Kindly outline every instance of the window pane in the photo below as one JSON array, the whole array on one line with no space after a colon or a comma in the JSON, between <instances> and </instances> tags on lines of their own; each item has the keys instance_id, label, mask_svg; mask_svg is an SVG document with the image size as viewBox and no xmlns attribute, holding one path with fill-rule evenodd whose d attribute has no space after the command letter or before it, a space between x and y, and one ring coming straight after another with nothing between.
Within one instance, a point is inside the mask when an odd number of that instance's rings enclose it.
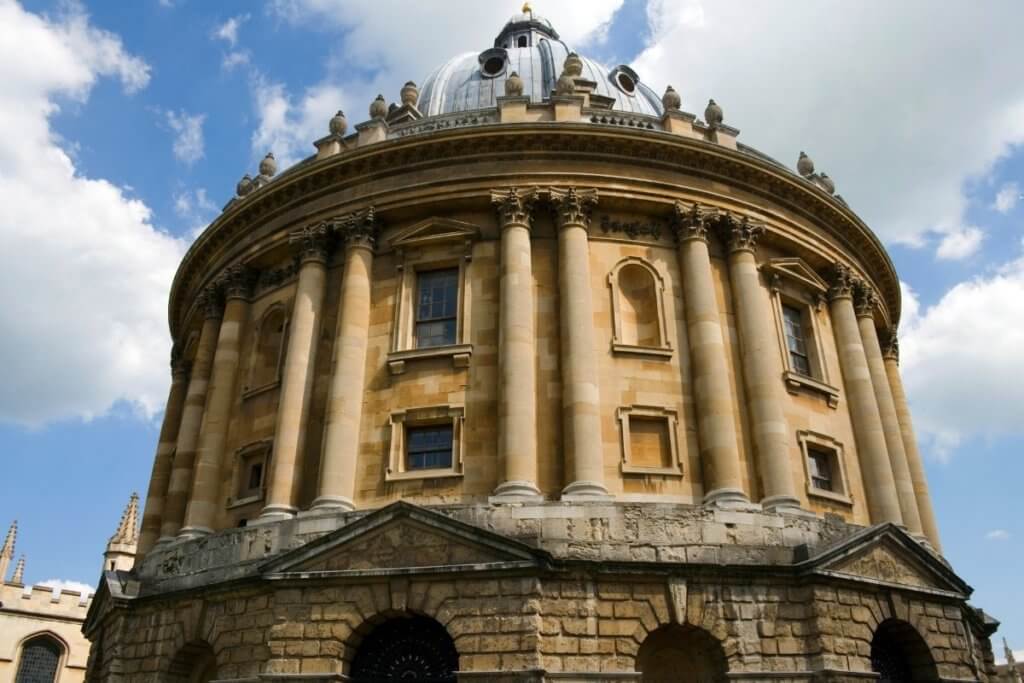
<instances>
[{"instance_id":1,"label":"window pane","mask_svg":"<svg viewBox=\"0 0 1024 683\"><path fill-rule=\"evenodd\" d=\"M417 277L417 297L415 335L416 347L425 347L455 344L456 319L458 296L458 269L420 272Z\"/></svg>"},{"instance_id":2,"label":"window pane","mask_svg":"<svg viewBox=\"0 0 1024 683\"><path fill-rule=\"evenodd\" d=\"M15 683L54 683L61 652L60 646L50 638L38 637L30 641L23 646Z\"/></svg>"},{"instance_id":3,"label":"window pane","mask_svg":"<svg viewBox=\"0 0 1024 683\"><path fill-rule=\"evenodd\" d=\"M798 309L792 306L782 305L785 336L792 370L801 374L810 375L811 371L804 334L803 321L803 313Z\"/></svg>"},{"instance_id":4,"label":"window pane","mask_svg":"<svg viewBox=\"0 0 1024 683\"><path fill-rule=\"evenodd\" d=\"M451 425L437 425L426 427L409 427L406 432L407 445L406 452L407 461L406 470L445 468L451 467L452 458L453 429Z\"/></svg>"},{"instance_id":5,"label":"window pane","mask_svg":"<svg viewBox=\"0 0 1024 683\"><path fill-rule=\"evenodd\" d=\"M812 486L819 489L830 491L834 491L832 467L833 454L821 451L813 450L809 450L808 455L808 461Z\"/></svg>"}]
</instances>

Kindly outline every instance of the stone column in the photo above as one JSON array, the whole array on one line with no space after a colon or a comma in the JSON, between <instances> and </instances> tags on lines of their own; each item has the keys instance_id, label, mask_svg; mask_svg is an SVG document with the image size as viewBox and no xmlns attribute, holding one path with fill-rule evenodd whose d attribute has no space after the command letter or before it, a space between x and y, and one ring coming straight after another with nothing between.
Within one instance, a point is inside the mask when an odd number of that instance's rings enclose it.
<instances>
[{"instance_id":1,"label":"stone column","mask_svg":"<svg viewBox=\"0 0 1024 683\"><path fill-rule=\"evenodd\" d=\"M334 344L334 366L326 415L325 435L322 453L318 497L312 506L318 509L352 510L355 506L357 465L360 441L360 430L365 384L365 371L371 304L372 269L376 231L373 212L371 208L365 215L350 217L345 226L345 261L340 300L340 314Z\"/></svg>"},{"instance_id":2,"label":"stone column","mask_svg":"<svg viewBox=\"0 0 1024 683\"><path fill-rule=\"evenodd\" d=\"M934 549L941 551L939 535L930 496L922 458L918 448L913 428L912 419L901 378L899 363L898 339L895 327L890 330L883 352L883 359L888 380L890 386L918 509L922 529L927 539Z\"/></svg>"},{"instance_id":3,"label":"stone column","mask_svg":"<svg viewBox=\"0 0 1024 683\"><path fill-rule=\"evenodd\" d=\"M491 192L492 202L497 208L501 234L500 250L499 357L499 395L498 456L503 468L503 480L494 492L496 499L540 498L540 492L537 487L536 376L535 366L534 295L530 233L535 190L521 191L514 188L504 192Z\"/></svg>"},{"instance_id":4,"label":"stone column","mask_svg":"<svg viewBox=\"0 0 1024 683\"><path fill-rule=\"evenodd\" d=\"M708 247L708 213L696 204L689 205L679 202L675 206L679 264L681 274L687 333L691 357L691 372L696 405L698 442L706 490L703 503L721 505L750 504L742 488L740 462L733 404L720 316L715 290Z\"/></svg>"},{"instance_id":5,"label":"stone column","mask_svg":"<svg viewBox=\"0 0 1024 683\"><path fill-rule=\"evenodd\" d=\"M735 307L747 405L757 465L764 491L761 503L765 509L799 511L800 503L796 491L789 449L789 427L783 411L784 400L781 360L771 316L772 307L767 289L761 283L754 250L757 239L764 231L763 226L752 223L748 218L724 216L721 223L727 230L729 254L729 276Z\"/></svg>"},{"instance_id":6,"label":"stone column","mask_svg":"<svg viewBox=\"0 0 1024 683\"><path fill-rule=\"evenodd\" d=\"M165 499L171 474L172 461L184 407L189 373L189 363L180 357L182 350L176 343L171 352L172 381L167 401L147 494L140 535L137 548L137 560L142 558L153 546L160 536Z\"/></svg>"},{"instance_id":7,"label":"stone column","mask_svg":"<svg viewBox=\"0 0 1024 683\"><path fill-rule=\"evenodd\" d=\"M830 311L856 443L856 449L861 469L872 524L887 522L902 524L902 517L880 415L864 348L853 305L853 291L856 281L846 266L836 265L832 287L829 291Z\"/></svg>"},{"instance_id":8,"label":"stone column","mask_svg":"<svg viewBox=\"0 0 1024 683\"><path fill-rule=\"evenodd\" d=\"M298 253L300 265L282 379L270 468L271 472L267 496L267 503L260 516L261 521L294 517L301 478L301 459L304 449L326 283L326 268L328 253L329 227L325 222L292 232L288 241Z\"/></svg>"},{"instance_id":9,"label":"stone column","mask_svg":"<svg viewBox=\"0 0 1024 683\"><path fill-rule=\"evenodd\" d=\"M863 344L881 420L886 446L890 460L903 522L909 532L917 536L922 536L922 527L910 471L895 406L886 371L876 328L874 324L873 313L877 303L877 296L863 281L855 291L855 308Z\"/></svg>"},{"instance_id":10,"label":"stone column","mask_svg":"<svg viewBox=\"0 0 1024 683\"><path fill-rule=\"evenodd\" d=\"M253 273L247 266L236 264L227 269L222 278L226 304L213 361L211 383L200 431L190 499L188 503L184 526L179 533L180 537L189 538L212 533L218 511L224 505L220 499L222 470L232 407L236 398L236 382L240 357L241 338L248 317Z\"/></svg>"},{"instance_id":11,"label":"stone column","mask_svg":"<svg viewBox=\"0 0 1024 683\"><path fill-rule=\"evenodd\" d=\"M161 537L158 542L171 541L178 533L184 520L189 494L191 490L193 467L206 400L216 343L224 309L220 293L216 286L209 286L203 294L199 305L205 316L192 366L178 433L161 521Z\"/></svg>"},{"instance_id":12,"label":"stone column","mask_svg":"<svg viewBox=\"0 0 1024 683\"><path fill-rule=\"evenodd\" d=\"M604 481L603 452L597 366L593 340L594 329L590 272L588 233L591 209L598 201L597 189L564 189L550 188L550 197L555 207L558 230L559 294L560 308L560 357L562 384L563 426L565 448L571 467L567 468L572 479L562 492L563 499L607 498L608 494Z\"/></svg>"}]
</instances>

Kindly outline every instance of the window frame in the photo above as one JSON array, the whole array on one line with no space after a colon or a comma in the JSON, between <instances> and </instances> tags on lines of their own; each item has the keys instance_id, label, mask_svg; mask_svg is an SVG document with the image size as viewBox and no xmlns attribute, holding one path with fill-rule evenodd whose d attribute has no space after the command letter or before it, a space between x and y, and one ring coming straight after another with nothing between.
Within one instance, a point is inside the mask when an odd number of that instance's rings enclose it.
<instances>
[{"instance_id":1,"label":"window frame","mask_svg":"<svg viewBox=\"0 0 1024 683\"><path fill-rule=\"evenodd\" d=\"M48 640L55 644L59 650L57 662L53 679L53 683L60 683L62 672L66 665L70 650L68 644L54 632L47 630L32 633L21 639L17 646L12 681L17 681L21 670L26 645L36 640Z\"/></svg>"},{"instance_id":2,"label":"window frame","mask_svg":"<svg viewBox=\"0 0 1024 683\"><path fill-rule=\"evenodd\" d=\"M834 503L840 503L847 506L853 506L853 501L846 469L844 450L842 443L827 435L808 430L801 430L796 433L804 465L807 495L812 498L824 499ZM821 489L813 484L813 474L810 463L812 450L831 457L830 466L834 490Z\"/></svg>"},{"instance_id":3,"label":"window frame","mask_svg":"<svg viewBox=\"0 0 1024 683\"><path fill-rule=\"evenodd\" d=\"M625 474L655 475L673 477L682 477L684 473L683 457L680 451L678 435L679 419L677 410L660 406L640 405L630 405L617 408L616 416L620 426L621 442L621 450L620 471ZM654 467L637 465L632 459L630 419L635 418L653 420L664 420L669 441L670 466L666 467Z\"/></svg>"},{"instance_id":4,"label":"window frame","mask_svg":"<svg viewBox=\"0 0 1024 683\"><path fill-rule=\"evenodd\" d=\"M639 257L631 256L619 261L608 274L607 279L611 297L612 331L611 349L614 355L632 355L670 359L674 352L668 332L670 319L664 301L665 279L651 263ZM623 320L622 303L624 296L619 279L622 270L630 266L637 266L647 271L653 279L656 312L658 325L658 343L654 345L628 344L623 341Z\"/></svg>"},{"instance_id":5,"label":"window frame","mask_svg":"<svg viewBox=\"0 0 1024 683\"><path fill-rule=\"evenodd\" d=\"M390 415L391 434L387 466L385 472L385 481L395 481L459 477L463 476L464 431L465 411L463 406L446 404L412 408L403 410L393 411ZM411 428L436 426L437 425L450 425L452 430L452 454L450 466L433 468L408 468L407 432Z\"/></svg>"},{"instance_id":6,"label":"window frame","mask_svg":"<svg viewBox=\"0 0 1024 683\"><path fill-rule=\"evenodd\" d=\"M265 439L249 443L237 449L234 455L234 475L232 479L232 493L228 500L227 508L232 509L265 500L273 439ZM257 460L261 460L262 468L261 484L257 493L252 493L252 489L247 488L243 491L242 484L249 470L244 464L248 461Z\"/></svg>"},{"instance_id":7,"label":"window frame","mask_svg":"<svg viewBox=\"0 0 1024 683\"><path fill-rule=\"evenodd\" d=\"M248 355L249 359L245 385L242 392L243 400L251 397L274 389L280 386L288 345L291 319L290 312L290 306L284 301L275 301L265 308L250 336L251 344ZM260 344L268 318L273 314L278 312L282 313L282 337L273 379L254 387L256 364L259 358Z\"/></svg>"},{"instance_id":8,"label":"window frame","mask_svg":"<svg viewBox=\"0 0 1024 683\"><path fill-rule=\"evenodd\" d=\"M458 331L459 318L458 311L459 303L460 275L458 267L444 267L435 269L420 269L416 270L412 318L412 339L413 349L422 350L450 346L454 345L459 337ZM428 277L442 275L452 275L455 299L452 314L438 317L420 317L424 285ZM454 330L451 340L439 344L421 345L420 326L438 323L444 323L448 321L454 322Z\"/></svg>"}]
</instances>

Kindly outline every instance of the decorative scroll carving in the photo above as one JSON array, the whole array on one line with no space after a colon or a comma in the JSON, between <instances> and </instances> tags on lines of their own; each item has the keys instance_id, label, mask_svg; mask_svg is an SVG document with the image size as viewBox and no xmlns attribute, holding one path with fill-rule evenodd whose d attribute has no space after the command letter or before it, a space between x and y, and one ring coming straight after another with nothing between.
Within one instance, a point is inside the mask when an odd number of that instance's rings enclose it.
<instances>
[{"instance_id":1,"label":"decorative scroll carving","mask_svg":"<svg viewBox=\"0 0 1024 683\"><path fill-rule=\"evenodd\" d=\"M897 331L897 327L894 325L888 328L882 347L882 352L883 358L894 360L899 363L899 345Z\"/></svg>"},{"instance_id":2,"label":"decorative scroll carving","mask_svg":"<svg viewBox=\"0 0 1024 683\"><path fill-rule=\"evenodd\" d=\"M226 269L219 279L224 291L225 299L239 298L243 299L247 299L251 296L253 287L257 278L257 273L251 267L241 264L234 264Z\"/></svg>"},{"instance_id":3,"label":"decorative scroll carving","mask_svg":"<svg viewBox=\"0 0 1024 683\"><path fill-rule=\"evenodd\" d=\"M538 192L537 188L530 188L523 190L513 187L506 190L491 190L491 203L496 207L502 228L512 225L530 227L532 219L532 214Z\"/></svg>"},{"instance_id":4,"label":"decorative scroll carving","mask_svg":"<svg viewBox=\"0 0 1024 683\"><path fill-rule=\"evenodd\" d=\"M854 304L857 317L872 317L874 311L878 304L879 300L873 289L863 280L857 279L854 284Z\"/></svg>"},{"instance_id":5,"label":"decorative scroll carving","mask_svg":"<svg viewBox=\"0 0 1024 683\"><path fill-rule=\"evenodd\" d=\"M677 201L674 207L673 229L679 242L692 239L708 241L709 219L710 215L706 207L702 207L700 204Z\"/></svg>"},{"instance_id":6,"label":"decorative scroll carving","mask_svg":"<svg viewBox=\"0 0 1024 683\"><path fill-rule=\"evenodd\" d=\"M720 221L727 233L729 251L753 250L759 237L766 231L762 224L756 223L746 216L739 218L731 214L724 214Z\"/></svg>"},{"instance_id":7,"label":"decorative scroll carving","mask_svg":"<svg viewBox=\"0 0 1024 683\"><path fill-rule=\"evenodd\" d=\"M340 221L334 222L334 229L339 232L342 239L350 246L362 246L372 250L375 246L379 228L374 207L371 206L364 210L353 212Z\"/></svg>"},{"instance_id":8,"label":"decorative scroll carving","mask_svg":"<svg viewBox=\"0 0 1024 683\"><path fill-rule=\"evenodd\" d=\"M330 236L329 225L326 221L304 227L289 234L289 243L296 252L300 263L313 262L326 263L329 251L329 242Z\"/></svg>"},{"instance_id":9,"label":"decorative scroll carving","mask_svg":"<svg viewBox=\"0 0 1024 683\"><path fill-rule=\"evenodd\" d=\"M598 191L594 188L586 188L577 190L574 186L567 189L553 188L548 189L548 195L555 209L559 227L580 226L589 231L591 211L598 201Z\"/></svg>"},{"instance_id":10,"label":"decorative scroll carving","mask_svg":"<svg viewBox=\"0 0 1024 683\"><path fill-rule=\"evenodd\" d=\"M649 237L655 240L660 240L664 227L659 222L626 221L616 220L607 215L601 216L601 229L606 234L610 232L621 232L631 239L636 239L640 237Z\"/></svg>"},{"instance_id":11,"label":"decorative scroll carving","mask_svg":"<svg viewBox=\"0 0 1024 683\"><path fill-rule=\"evenodd\" d=\"M203 308L204 317L211 319L218 319L222 318L224 311L224 301L217 285L213 284L206 287L200 297L198 303L199 307Z\"/></svg>"},{"instance_id":12,"label":"decorative scroll carving","mask_svg":"<svg viewBox=\"0 0 1024 683\"><path fill-rule=\"evenodd\" d=\"M831 285L828 291L828 297L830 301L840 298L852 298L856 280L849 268L841 264L835 264L832 274Z\"/></svg>"}]
</instances>

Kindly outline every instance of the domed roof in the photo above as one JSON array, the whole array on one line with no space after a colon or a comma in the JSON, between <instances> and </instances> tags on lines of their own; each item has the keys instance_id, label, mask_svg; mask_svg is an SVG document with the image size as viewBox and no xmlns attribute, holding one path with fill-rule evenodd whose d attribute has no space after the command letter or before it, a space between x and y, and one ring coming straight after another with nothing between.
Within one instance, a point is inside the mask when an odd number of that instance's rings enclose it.
<instances>
[{"instance_id":1,"label":"domed roof","mask_svg":"<svg viewBox=\"0 0 1024 683\"><path fill-rule=\"evenodd\" d=\"M419 109L426 117L496 107L496 98L505 94L505 83L514 71L523 80L523 95L538 103L550 98L570 49L560 38L549 21L530 12L511 17L494 41L494 46L479 53L463 53L453 58L432 73L425 81L420 93ZM609 69L592 59L580 55L583 66L581 78L597 83L593 94L613 99L613 110L661 117L663 110L660 97L642 81L632 69L624 65Z\"/></svg>"}]
</instances>

